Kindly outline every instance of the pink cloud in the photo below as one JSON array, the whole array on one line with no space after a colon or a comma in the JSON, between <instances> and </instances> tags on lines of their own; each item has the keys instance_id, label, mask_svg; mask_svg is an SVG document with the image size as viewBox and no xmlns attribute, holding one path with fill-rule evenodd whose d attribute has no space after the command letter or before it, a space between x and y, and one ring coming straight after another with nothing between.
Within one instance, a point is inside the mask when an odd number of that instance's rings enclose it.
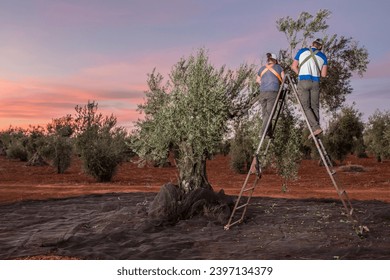
<instances>
[{"instance_id":1,"label":"pink cloud","mask_svg":"<svg viewBox=\"0 0 390 280\"><path fill-rule=\"evenodd\" d=\"M262 32L255 33L249 30L241 36L229 40L214 42L207 46L196 46L178 47L150 52L144 51L136 57L131 53L126 57L104 57L93 55L88 56L91 66L83 68L72 74L58 78L39 77L31 78L17 76L12 80L0 79L0 101L4 109L0 114L0 130L6 128L10 124L46 124L53 118L60 117L66 114L74 114L74 106L86 104L89 99L97 101L102 112L116 115L120 124L128 123L137 120L140 116L136 110L137 104L144 103L144 92L147 88L147 73L151 73L154 68L167 79L172 66L182 57L187 57L191 54L196 54L199 47L205 47L209 52L211 62L218 67L237 56L237 60L233 68L246 60L241 53L248 53L246 49L254 45L265 36ZM253 51L246 58L250 64L257 58ZM264 47L264 53L270 48Z\"/></svg>"},{"instance_id":2,"label":"pink cloud","mask_svg":"<svg viewBox=\"0 0 390 280\"><path fill-rule=\"evenodd\" d=\"M16 82L5 80L0 80L0 100L2 108L0 112L0 130L8 128L10 125L26 127L30 124L33 125L45 125L53 119L69 114L75 114L74 109L76 105L84 105L89 101L95 100L99 105L99 111L106 115L114 114L118 119L119 124L128 121L135 121L140 115L136 112L137 104L143 103L143 93L139 91L140 87L136 85L133 89L130 85L119 90L99 89L90 89L84 85L80 86L67 86L39 81L30 79L27 79Z\"/></svg>"},{"instance_id":3,"label":"pink cloud","mask_svg":"<svg viewBox=\"0 0 390 280\"><path fill-rule=\"evenodd\" d=\"M97 101L102 112L108 114L114 113L118 118L118 122L122 123L136 120L141 116L136 112L137 104L144 103L144 93L147 89L147 73L152 72L153 68L157 66L159 70L168 70L174 62L178 61L178 55L172 52L168 55L159 53L146 54L137 58L125 59L121 61L105 59L104 63L94 66L84 68L73 74L59 78L38 77L30 78L10 73L8 75L17 77L12 80L0 79L0 100L3 109L0 113L0 130L6 128L11 124L16 124L24 126L37 123L43 125L47 123L52 119L66 114L73 113L75 105L82 105L93 100Z\"/></svg>"},{"instance_id":4,"label":"pink cloud","mask_svg":"<svg viewBox=\"0 0 390 280\"><path fill-rule=\"evenodd\" d=\"M369 63L368 66L367 72L363 75L365 78L388 78L390 75L390 52L389 52L384 55L384 56Z\"/></svg>"}]
</instances>

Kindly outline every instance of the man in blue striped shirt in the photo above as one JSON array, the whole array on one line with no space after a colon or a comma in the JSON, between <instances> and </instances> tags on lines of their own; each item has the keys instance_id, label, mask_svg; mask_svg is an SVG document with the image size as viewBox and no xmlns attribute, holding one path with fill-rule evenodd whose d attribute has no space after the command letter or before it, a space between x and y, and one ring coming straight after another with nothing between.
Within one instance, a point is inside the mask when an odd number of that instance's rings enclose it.
<instances>
[{"instance_id":1,"label":"man in blue striped shirt","mask_svg":"<svg viewBox=\"0 0 390 280\"><path fill-rule=\"evenodd\" d=\"M294 58L291 68L298 76L298 91L299 97L308 120L315 136L319 135L323 132L320 126L319 119L319 87L320 77L326 77L327 73L327 58L325 54L321 52L323 44L322 39L316 39L310 48L303 48L299 50Z\"/></svg>"}]
</instances>

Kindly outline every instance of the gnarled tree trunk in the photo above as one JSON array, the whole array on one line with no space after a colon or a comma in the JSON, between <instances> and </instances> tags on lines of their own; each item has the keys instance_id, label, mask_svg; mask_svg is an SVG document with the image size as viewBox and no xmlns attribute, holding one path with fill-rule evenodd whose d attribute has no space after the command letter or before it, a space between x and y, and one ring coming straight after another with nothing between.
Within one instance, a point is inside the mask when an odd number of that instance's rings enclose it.
<instances>
[{"instance_id":1,"label":"gnarled tree trunk","mask_svg":"<svg viewBox=\"0 0 390 280\"><path fill-rule=\"evenodd\" d=\"M212 188L208 180L206 168L207 157L206 153L200 156L194 156L192 147L187 143L182 143L180 150L180 157L177 161L178 163L180 187L185 193L189 193L194 190L201 188L212 190Z\"/></svg>"},{"instance_id":2,"label":"gnarled tree trunk","mask_svg":"<svg viewBox=\"0 0 390 280\"><path fill-rule=\"evenodd\" d=\"M232 199L224 194L223 189L218 193L214 192L207 178L206 164L208 157L206 153L200 156L195 156L191 145L187 143L182 143L180 147L180 152L178 155L177 166L179 170L179 185L167 184L161 187L160 191L151 204L149 208L148 215L152 224L157 225L168 223L170 224L182 219L187 219L197 215L205 216L209 219L214 220L222 224L226 222L230 214L233 203Z\"/></svg>"}]
</instances>

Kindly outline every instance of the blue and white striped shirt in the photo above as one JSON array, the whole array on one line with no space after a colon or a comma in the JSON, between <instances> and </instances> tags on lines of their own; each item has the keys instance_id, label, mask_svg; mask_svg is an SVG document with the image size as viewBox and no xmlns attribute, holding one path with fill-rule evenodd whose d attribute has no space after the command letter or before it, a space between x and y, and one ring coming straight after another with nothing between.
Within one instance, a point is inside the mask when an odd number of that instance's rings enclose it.
<instances>
[{"instance_id":1,"label":"blue and white striped shirt","mask_svg":"<svg viewBox=\"0 0 390 280\"><path fill-rule=\"evenodd\" d=\"M307 57L311 55L309 48L303 48L299 50L294 58L295 60L299 61L299 72L298 79L301 80L305 80L320 81L321 74L321 70L323 65L327 65L327 58L325 54L320 51L315 54L318 63L319 69L317 67L315 62L313 58L309 59L302 65L301 64L306 58ZM317 49L313 48L312 48L313 53Z\"/></svg>"}]
</instances>

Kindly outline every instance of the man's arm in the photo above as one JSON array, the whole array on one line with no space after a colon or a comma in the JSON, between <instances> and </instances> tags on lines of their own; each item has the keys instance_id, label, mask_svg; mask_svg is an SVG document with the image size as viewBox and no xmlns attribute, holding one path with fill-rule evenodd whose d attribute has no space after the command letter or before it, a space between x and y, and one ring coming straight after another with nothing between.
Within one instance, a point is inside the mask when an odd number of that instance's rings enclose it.
<instances>
[{"instance_id":1,"label":"man's arm","mask_svg":"<svg viewBox=\"0 0 390 280\"><path fill-rule=\"evenodd\" d=\"M281 73L281 78L284 79L285 75L285 73L283 69Z\"/></svg>"},{"instance_id":2,"label":"man's arm","mask_svg":"<svg viewBox=\"0 0 390 280\"><path fill-rule=\"evenodd\" d=\"M299 69L298 64L299 66L299 61L294 59L292 65L291 64L291 69L297 74L299 74Z\"/></svg>"},{"instance_id":3,"label":"man's arm","mask_svg":"<svg viewBox=\"0 0 390 280\"><path fill-rule=\"evenodd\" d=\"M261 79L260 75L257 75L256 78L256 82L259 84L261 84Z\"/></svg>"},{"instance_id":4,"label":"man's arm","mask_svg":"<svg viewBox=\"0 0 390 280\"><path fill-rule=\"evenodd\" d=\"M327 67L328 69L327 65L323 65L322 69L321 70L321 77L326 77L327 75Z\"/></svg>"}]
</instances>

